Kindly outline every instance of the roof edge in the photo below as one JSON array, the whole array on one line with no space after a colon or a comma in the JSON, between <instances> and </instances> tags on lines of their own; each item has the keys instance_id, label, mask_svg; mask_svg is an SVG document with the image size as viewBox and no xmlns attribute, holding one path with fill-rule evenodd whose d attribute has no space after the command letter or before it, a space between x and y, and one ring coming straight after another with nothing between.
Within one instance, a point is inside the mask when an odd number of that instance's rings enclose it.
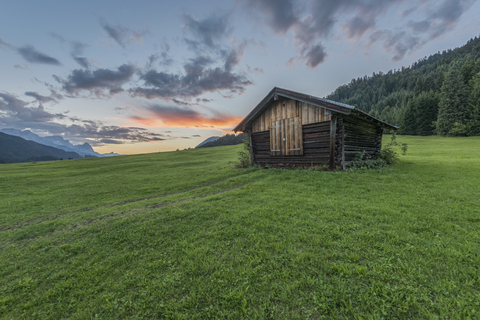
<instances>
[{"instance_id":1,"label":"roof edge","mask_svg":"<svg viewBox=\"0 0 480 320\"><path fill-rule=\"evenodd\" d=\"M232 131L236 132L241 131L245 131L247 125L256 119L257 114L263 111L265 107L275 95L300 101L320 107L342 114L348 115L354 110L360 114L371 119L375 122L379 123L382 127L388 128L392 130L398 130L399 127L391 125L370 115L354 106L330 100L285 89L277 87L274 87L257 105Z\"/></svg>"}]
</instances>

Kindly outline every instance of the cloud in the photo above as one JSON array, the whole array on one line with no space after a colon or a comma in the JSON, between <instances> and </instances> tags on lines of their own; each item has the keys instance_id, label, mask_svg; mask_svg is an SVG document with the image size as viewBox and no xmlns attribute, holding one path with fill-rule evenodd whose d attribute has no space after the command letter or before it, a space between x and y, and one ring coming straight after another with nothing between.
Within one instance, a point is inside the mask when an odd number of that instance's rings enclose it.
<instances>
[{"instance_id":1,"label":"cloud","mask_svg":"<svg viewBox=\"0 0 480 320\"><path fill-rule=\"evenodd\" d=\"M243 93L247 86L253 84L243 72L233 71L242 61L247 45L254 42L253 40L245 40L241 42L233 39L234 45L227 45L225 41L231 33L233 29L230 24L230 13L215 13L202 20L187 14L182 16L184 29L187 36L183 39L195 56L183 63L183 72L174 72L158 71L153 66L159 61L161 66L169 66L174 61L168 56L169 47L165 39L162 47L163 51L159 54L151 55L144 71L140 73L141 85L128 90L133 97L144 97L148 99L159 98L169 101L175 99L176 104L187 105L189 103L178 99L190 100L207 92L217 92L230 97L235 93L239 94Z\"/></svg>"},{"instance_id":2,"label":"cloud","mask_svg":"<svg viewBox=\"0 0 480 320\"><path fill-rule=\"evenodd\" d=\"M111 139L100 139L99 141L98 139L98 144L124 144L124 141L115 140Z\"/></svg>"},{"instance_id":3,"label":"cloud","mask_svg":"<svg viewBox=\"0 0 480 320\"><path fill-rule=\"evenodd\" d=\"M230 70L240 60L225 61L224 67L215 67L211 66L214 62L209 56L199 56L190 60L184 66L184 73L175 74L173 73L159 72L155 70L150 70L142 74L140 78L144 83L144 87L138 87L128 90L133 97L140 96L148 99L159 98L166 100L177 98L189 99L200 95L207 92L213 92L226 91L231 94L236 93L243 93L247 85L254 84L243 74L235 73Z\"/></svg>"},{"instance_id":4,"label":"cloud","mask_svg":"<svg viewBox=\"0 0 480 320\"><path fill-rule=\"evenodd\" d=\"M208 103L215 100L211 99L201 98L196 98L196 102L198 103L202 102L200 103Z\"/></svg>"},{"instance_id":5,"label":"cloud","mask_svg":"<svg viewBox=\"0 0 480 320\"><path fill-rule=\"evenodd\" d=\"M25 125L28 123L38 123L51 121L55 119L63 119L67 116L57 113L51 113L45 110L43 106L39 105L36 107L28 107L29 103L17 98L17 97L12 94L6 93L0 93L0 124L6 126L10 126L14 124L22 123ZM39 98L47 98L39 95ZM30 93L34 95L36 93Z\"/></svg>"},{"instance_id":6,"label":"cloud","mask_svg":"<svg viewBox=\"0 0 480 320\"><path fill-rule=\"evenodd\" d=\"M324 46L320 44L316 44L318 45L314 45L309 48L305 48L305 53L303 57L307 62L306 63L307 66L313 69L325 61L326 55Z\"/></svg>"},{"instance_id":7,"label":"cloud","mask_svg":"<svg viewBox=\"0 0 480 320\"><path fill-rule=\"evenodd\" d=\"M416 33L422 33L426 32L430 29L431 25L431 22L426 20L422 20L424 21L409 21L407 24L407 25L410 29Z\"/></svg>"},{"instance_id":8,"label":"cloud","mask_svg":"<svg viewBox=\"0 0 480 320\"><path fill-rule=\"evenodd\" d=\"M158 62L159 66L170 66L173 64L174 60L169 56L167 52L164 51L159 54L153 54L148 57L148 61L146 65L146 70L153 68L154 64Z\"/></svg>"},{"instance_id":9,"label":"cloud","mask_svg":"<svg viewBox=\"0 0 480 320\"><path fill-rule=\"evenodd\" d=\"M52 102L58 102L51 96L44 96L39 94L35 92L25 92L25 95L32 97L38 102L41 104L43 103Z\"/></svg>"},{"instance_id":10,"label":"cloud","mask_svg":"<svg viewBox=\"0 0 480 320\"><path fill-rule=\"evenodd\" d=\"M187 105L191 105L191 103L184 101L183 101L176 99L172 99L172 102L176 103L174 104L189 106Z\"/></svg>"},{"instance_id":11,"label":"cloud","mask_svg":"<svg viewBox=\"0 0 480 320\"><path fill-rule=\"evenodd\" d=\"M354 16L351 20L347 22L345 26L347 31L347 36L350 38L359 38L369 29L373 28L375 25L375 20L369 18L358 16Z\"/></svg>"},{"instance_id":12,"label":"cloud","mask_svg":"<svg viewBox=\"0 0 480 320\"><path fill-rule=\"evenodd\" d=\"M248 73L252 73L263 74L264 72L262 68L260 68L256 67L252 69L250 65L246 64L248 65L246 65Z\"/></svg>"},{"instance_id":13,"label":"cloud","mask_svg":"<svg viewBox=\"0 0 480 320\"><path fill-rule=\"evenodd\" d=\"M428 2L421 12L426 15L425 19L416 21L411 20L406 23L407 29L401 29L393 31L389 30L377 30L373 32L369 38L369 45L381 41L384 48L388 51L394 54L391 60L396 61L403 59L405 55L419 48L428 42L437 38L448 32L454 28L463 14L470 8L474 1L470 0L446 0L435 5ZM406 10L403 15L406 16L411 13L411 10Z\"/></svg>"},{"instance_id":14,"label":"cloud","mask_svg":"<svg viewBox=\"0 0 480 320\"><path fill-rule=\"evenodd\" d=\"M271 29L273 33L279 36L284 36L288 33L293 34L293 42L299 54L287 62L288 66L293 66L294 60L303 60L306 66L313 69L323 63L328 55L324 42L332 36L334 32L342 31L347 39L359 39L369 32L368 40L368 47L373 43L378 41L386 49L393 54L393 60L400 60L409 52L449 31L456 25L463 13L471 7L475 0L445 0L438 2L423 0L424 7L420 10L419 3L409 9L402 11L400 15L403 19L413 13L425 17L417 21L411 21L394 30L377 28L377 20L386 17L388 10L406 0L302 0L238 0L250 14L259 14L255 19L261 21ZM335 29L336 25L340 24L341 28Z\"/></svg>"},{"instance_id":15,"label":"cloud","mask_svg":"<svg viewBox=\"0 0 480 320\"><path fill-rule=\"evenodd\" d=\"M99 96L104 95L106 90L110 95L124 91L123 90L122 85L130 80L135 71L135 66L124 64L116 70L105 69L89 70L74 69L65 81L57 76L54 77L62 84L65 91L71 94L77 94L81 91L89 91Z\"/></svg>"},{"instance_id":16,"label":"cloud","mask_svg":"<svg viewBox=\"0 0 480 320\"><path fill-rule=\"evenodd\" d=\"M166 137L162 134L155 133L151 132L146 129L137 127L127 127L111 126L105 125L101 122L84 120L78 124L67 126L66 125L64 133L70 136L80 138L88 139L93 142L94 145L107 144L122 144L126 142L134 143L160 141L166 140Z\"/></svg>"},{"instance_id":17,"label":"cloud","mask_svg":"<svg viewBox=\"0 0 480 320\"><path fill-rule=\"evenodd\" d=\"M162 50L160 53L156 53L149 56L148 58L148 62L146 63L145 70L148 70L154 67L154 64L158 63L158 65L166 67L173 65L174 60L169 56L170 46L165 38L164 37L163 42L160 46Z\"/></svg>"},{"instance_id":18,"label":"cloud","mask_svg":"<svg viewBox=\"0 0 480 320\"><path fill-rule=\"evenodd\" d=\"M286 66L293 68L295 67L295 61L297 57L293 57L291 58L286 62L285 63Z\"/></svg>"},{"instance_id":19,"label":"cloud","mask_svg":"<svg viewBox=\"0 0 480 320\"><path fill-rule=\"evenodd\" d=\"M74 56L78 56L83 55L85 48L86 48L90 45L77 41L71 41L70 44L72 48L71 53Z\"/></svg>"},{"instance_id":20,"label":"cloud","mask_svg":"<svg viewBox=\"0 0 480 320\"><path fill-rule=\"evenodd\" d=\"M230 34L233 28L228 25L229 14L214 14L204 20L198 20L189 15L184 15L183 18L184 26L185 30L192 34L197 40L193 40L185 39L191 48L198 49L202 45L211 48L215 48L220 40L222 40Z\"/></svg>"},{"instance_id":21,"label":"cloud","mask_svg":"<svg viewBox=\"0 0 480 320\"><path fill-rule=\"evenodd\" d=\"M88 46L87 44L77 41L69 41L67 40L62 36L56 33L50 33L50 34L53 38L57 39L60 43L64 44L68 44L70 47L71 55L74 60L80 65L83 67L88 69L90 65L88 59L84 57L82 57L84 51Z\"/></svg>"},{"instance_id":22,"label":"cloud","mask_svg":"<svg viewBox=\"0 0 480 320\"><path fill-rule=\"evenodd\" d=\"M437 6L437 8L429 12L428 18L426 19L430 25L429 36L429 40L434 39L442 35L455 27L459 20L462 15L472 6L475 1L473 0L445 0Z\"/></svg>"},{"instance_id":23,"label":"cloud","mask_svg":"<svg viewBox=\"0 0 480 320\"><path fill-rule=\"evenodd\" d=\"M232 49L226 58L224 68L227 71L231 71L234 66L238 65L243 58L245 51L245 44L241 44L238 49Z\"/></svg>"},{"instance_id":24,"label":"cloud","mask_svg":"<svg viewBox=\"0 0 480 320\"><path fill-rule=\"evenodd\" d=\"M90 64L88 59L84 57L73 57L76 62L81 66L87 69L90 67Z\"/></svg>"},{"instance_id":25,"label":"cloud","mask_svg":"<svg viewBox=\"0 0 480 320\"><path fill-rule=\"evenodd\" d=\"M102 28L107 32L108 36L116 42L123 48L125 48L127 44L134 42L141 44L143 44L143 37L148 31L137 32L118 24L114 26L105 22L106 21L101 21Z\"/></svg>"},{"instance_id":26,"label":"cloud","mask_svg":"<svg viewBox=\"0 0 480 320\"><path fill-rule=\"evenodd\" d=\"M38 51L32 46L28 45L17 49L17 52L27 61L33 63L43 64L56 65L61 65L61 63L56 59Z\"/></svg>"},{"instance_id":27,"label":"cloud","mask_svg":"<svg viewBox=\"0 0 480 320\"><path fill-rule=\"evenodd\" d=\"M36 107L29 106L29 102L24 101L9 93L0 93L0 127L9 127L23 130L28 129L46 134L55 135L61 134L70 139L81 139L94 145L130 143L161 141L167 139L166 135L151 132L147 129L135 127L124 127L105 125L99 121L85 120L68 117L64 114L47 112L41 104ZM26 95L36 98L36 101L46 101L50 98L38 94L34 92L27 92ZM59 123L58 120L72 122L69 124Z\"/></svg>"},{"instance_id":28,"label":"cloud","mask_svg":"<svg viewBox=\"0 0 480 320\"><path fill-rule=\"evenodd\" d=\"M6 93L0 93L0 110L5 111L9 111L16 112L24 108L28 103L17 98L14 95Z\"/></svg>"},{"instance_id":29,"label":"cloud","mask_svg":"<svg viewBox=\"0 0 480 320\"><path fill-rule=\"evenodd\" d=\"M404 31L394 32L387 30L377 30L370 36L370 40L372 43L381 40L383 43L383 47L389 51L395 54L392 58L393 61L397 61L402 60L405 55L411 50L425 43L419 37L410 35L410 34Z\"/></svg>"},{"instance_id":30,"label":"cloud","mask_svg":"<svg viewBox=\"0 0 480 320\"><path fill-rule=\"evenodd\" d=\"M0 38L0 47L5 47L9 49L16 50L16 48L10 44L9 44L5 42Z\"/></svg>"},{"instance_id":31,"label":"cloud","mask_svg":"<svg viewBox=\"0 0 480 320\"><path fill-rule=\"evenodd\" d=\"M294 7L296 6L295 2L291 0L243 0L247 7L250 12L253 8L259 11L264 18L266 23L271 27L274 32L283 34L287 32L291 27L298 23L299 19L297 15L294 11Z\"/></svg>"},{"instance_id":32,"label":"cloud","mask_svg":"<svg viewBox=\"0 0 480 320\"><path fill-rule=\"evenodd\" d=\"M232 116L216 111L213 112L213 116L206 115L192 109L174 106L168 106L156 104L149 104L143 108L142 112L146 114L142 116L132 116L131 119L135 122L150 126L186 127L232 127L239 123L242 118Z\"/></svg>"},{"instance_id":33,"label":"cloud","mask_svg":"<svg viewBox=\"0 0 480 320\"><path fill-rule=\"evenodd\" d=\"M321 42L322 38L328 35L335 21L334 16L335 11L342 5L342 1L322 1L310 2L308 10L300 10L303 7L299 1L291 0L283 0L279 1L271 0L240 0L247 6L249 11L255 10L259 12L265 23L270 27L272 31L278 35L283 35L290 31L294 34L294 43L301 54L298 58L305 60L308 67L313 68L324 62L326 56L325 49ZM289 66L293 65L293 61L298 57L289 60Z\"/></svg>"}]
</instances>

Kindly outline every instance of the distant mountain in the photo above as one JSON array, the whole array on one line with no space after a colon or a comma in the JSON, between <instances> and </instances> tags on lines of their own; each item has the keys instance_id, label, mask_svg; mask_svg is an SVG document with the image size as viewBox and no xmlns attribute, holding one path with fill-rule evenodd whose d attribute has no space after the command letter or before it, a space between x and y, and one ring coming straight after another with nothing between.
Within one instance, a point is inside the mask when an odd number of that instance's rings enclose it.
<instances>
[{"instance_id":1,"label":"distant mountain","mask_svg":"<svg viewBox=\"0 0 480 320\"><path fill-rule=\"evenodd\" d=\"M69 152L74 152L84 157L100 157L107 156L120 155L114 153L104 154L100 154L94 151L92 147L87 143L76 145L74 145L67 140L60 136L51 136L41 137L34 133L28 130L21 131L21 130L10 128L0 129L0 133L1 132L11 135L20 137L26 140L34 141L43 145L49 146L63 150Z\"/></svg>"},{"instance_id":2,"label":"distant mountain","mask_svg":"<svg viewBox=\"0 0 480 320\"><path fill-rule=\"evenodd\" d=\"M7 128L5 129L1 129L0 131L7 134L16 136L48 146L56 148L69 152L73 152L77 153L82 156L95 157L102 156L93 150L91 146L87 143L80 145L74 145L67 140L60 136L51 136L41 137L34 133L28 130L22 131L17 129Z\"/></svg>"},{"instance_id":3,"label":"distant mountain","mask_svg":"<svg viewBox=\"0 0 480 320\"><path fill-rule=\"evenodd\" d=\"M241 144L246 137L247 139L247 134L242 133L244 134L227 134L221 137L216 139L213 141L207 141L208 139L206 140L201 144L196 147L197 148L213 147L218 146L234 145Z\"/></svg>"},{"instance_id":4,"label":"distant mountain","mask_svg":"<svg viewBox=\"0 0 480 320\"><path fill-rule=\"evenodd\" d=\"M27 140L20 137L7 134L0 132L0 163L15 163L20 162L43 161L66 159L70 158L75 159L83 158L84 157L74 152L69 152L56 148L37 143L37 142Z\"/></svg>"},{"instance_id":5,"label":"distant mountain","mask_svg":"<svg viewBox=\"0 0 480 320\"><path fill-rule=\"evenodd\" d=\"M210 137L205 140L196 146L195 148L198 148L204 145L204 144L218 140L221 137L215 136L211 136L213 137Z\"/></svg>"},{"instance_id":6,"label":"distant mountain","mask_svg":"<svg viewBox=\"0 0 480 320\"><path fill-rule=\"evenodd\" d=\"M122 154L115 153L113 152L109 152L111 153L107 153L101 154L101 157L106 157L117 156L121 156Z\"/></svg>"}]
</instances>

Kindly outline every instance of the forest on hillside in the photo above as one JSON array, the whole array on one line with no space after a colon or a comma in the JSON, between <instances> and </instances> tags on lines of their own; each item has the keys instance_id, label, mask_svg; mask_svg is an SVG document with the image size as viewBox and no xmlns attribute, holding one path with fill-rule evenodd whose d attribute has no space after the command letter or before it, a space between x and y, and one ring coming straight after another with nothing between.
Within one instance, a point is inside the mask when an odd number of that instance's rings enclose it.
<instances>
[{"instance_id":1,"label":"forest on hillside","mask_svg":"<svg viewBox=\"0 0 480 320\"><path fill-rule=\"evenodd\" d=\"M431 135L435 134L451 136L465 136L480 135L480 38L476 37L459 48L446 50L421 59L410 66L397 70L391 70L386 73L381 72L351 80L350 83L339 87L326 98L352 105L382 120L394 125L400 126L399 133L411 135Z\"/></svg>"},{"instance_id":2,"label":"forest on hillside","mask_svg":"<svg viewBox=\"0 0 480 320\"><path fill-rule=\"evenodd\" d=\"M203 148L221 146L231 145L235 145L243 143L243 140L247 138L247 135L244 133L240 134L227 134L214 141L210 142L197 146L197 148Z\"/></svg>"}]
</instances>

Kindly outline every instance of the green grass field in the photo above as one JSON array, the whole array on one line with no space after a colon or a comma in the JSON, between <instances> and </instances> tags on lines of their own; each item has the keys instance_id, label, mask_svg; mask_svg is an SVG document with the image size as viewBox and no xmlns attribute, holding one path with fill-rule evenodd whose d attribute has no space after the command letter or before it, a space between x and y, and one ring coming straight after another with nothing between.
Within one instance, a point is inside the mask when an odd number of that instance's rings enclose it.
<instances>
[{"instance_id":1,"label":"green grass field","mask_svg":"<svg viewBox=\"0 0 480 320\"><path fill-rule=\"evenodd\" d=\"M408 152L397 165L377 171L351 172L325 172L309 170L233 169L241 146L221 147L121 157L7 165L0 165L0 319L111 319L140 318L205 319L209 318L264 319L478 319L480 311L480 138L401 137L397 140L409 143Z\"/></svg>"}]
</instances>

